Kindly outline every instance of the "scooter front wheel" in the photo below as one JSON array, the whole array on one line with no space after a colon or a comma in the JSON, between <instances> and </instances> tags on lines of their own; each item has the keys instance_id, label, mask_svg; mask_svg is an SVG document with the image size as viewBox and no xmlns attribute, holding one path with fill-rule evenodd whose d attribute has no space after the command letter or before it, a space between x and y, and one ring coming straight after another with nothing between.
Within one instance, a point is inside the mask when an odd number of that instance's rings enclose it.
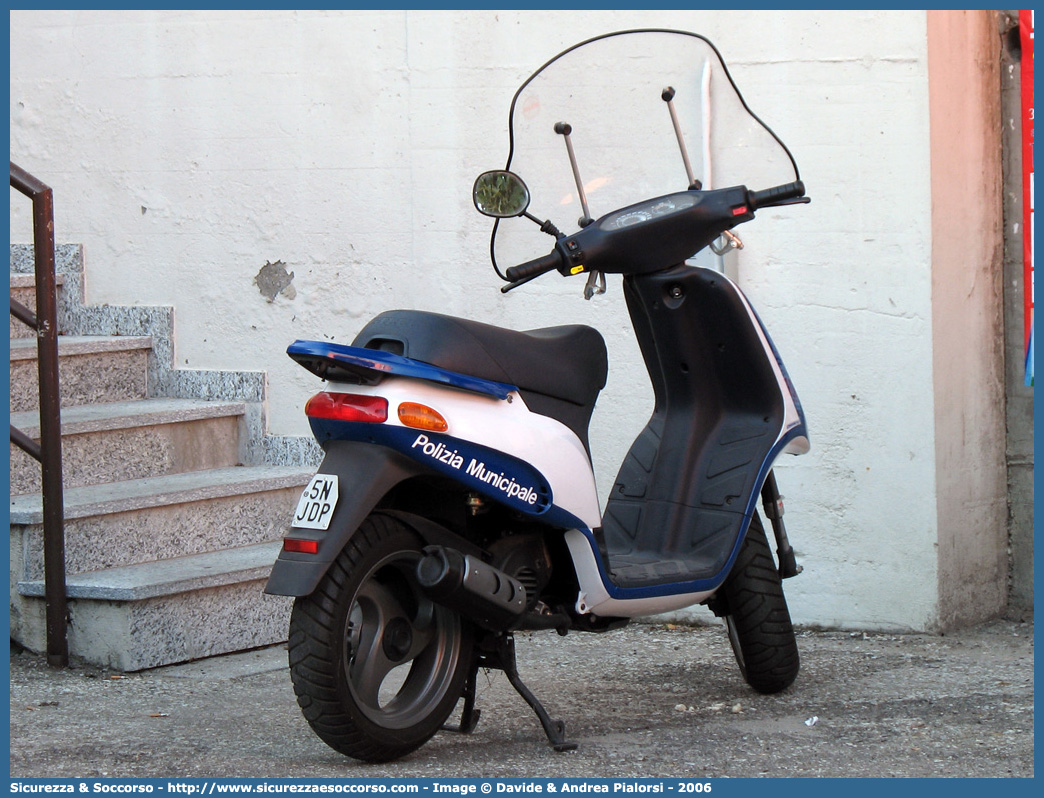
<instances>
[{"instance_id":1,"label":"scooter front wheel","mask_svg":"<svg viewBox=\"0 0 1044 798\"><path fill-rule=\"evenodd\" d=\"M755 513L733 569L722 588L723 614L732 648L744 679L757 692L768 694L780 692L790 686L798 674L800 663L796 640L779 573L772 555L760 517Z\"/></svg>"},{"instance_id":2,"label":"scooter front wheel","mask_svg":"<svg viewBox=\"0 0 1044 798\"><path fill-rule=\"evenodd\" d=\"M364 761L381 762L399 758L421 746L439 730L459 700L471 663L472 627L452 611L430 601L419 589L414 575L424 541L396 518L375 514L365 519L311 596L296 598L290 620L289 655L291 675L300 706L313 731L326 743L339 752Z\"/></svg>"}]
</instances>

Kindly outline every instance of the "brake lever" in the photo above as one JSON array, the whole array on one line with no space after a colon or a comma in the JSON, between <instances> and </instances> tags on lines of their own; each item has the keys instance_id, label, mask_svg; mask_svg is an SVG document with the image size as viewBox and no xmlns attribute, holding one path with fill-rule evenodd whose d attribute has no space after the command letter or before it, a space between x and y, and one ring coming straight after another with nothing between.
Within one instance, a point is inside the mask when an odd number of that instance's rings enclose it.
<instances>
[{"instance_id":1,"label":"brake lever","mask_svg":"<svg viewBox=\"0 0 1044 798\"><path fill-rule=\"evenodd\" d=\"M499 292L505 294L541 276L541 274L536 274L518 280L501 287Z\"/></svg>"},{"instance_id":2,"label":"brake lever","mask_svg":"<svg viewBox=\"0 0 1044 798\"><path fill-rule=\"evenodd\" d=\"M719 246L716 241L711 243L710 248L715 255L721 256L732 250L743 249L744 245L741 239L731 231L725 230L720 238L725 238L725 243Z\"/></svg>"},{"instance_id":3,"label":"brake lever","mask_svg":"<svg viewBox=\"0 0 1044 798\"><path fill-rule=\"evenodd\" d=\"M809 204L812 198L805 196L798 198L794 198L766 204L759 207L759 210L768 207L776 207L800 204Z\"/></svg>"},{"instance_id":4,"label":"brake lever","mask_svg":"<svg viewBox=\"0 0 1044 798\"><path fill-rule=\"evenodd\" d=\"M584 296L585 300L590 300L593 295L600 295L606 293L606 283L604 274L596 270L590 273L584 289Z\"/></svg>"}]
</instances>

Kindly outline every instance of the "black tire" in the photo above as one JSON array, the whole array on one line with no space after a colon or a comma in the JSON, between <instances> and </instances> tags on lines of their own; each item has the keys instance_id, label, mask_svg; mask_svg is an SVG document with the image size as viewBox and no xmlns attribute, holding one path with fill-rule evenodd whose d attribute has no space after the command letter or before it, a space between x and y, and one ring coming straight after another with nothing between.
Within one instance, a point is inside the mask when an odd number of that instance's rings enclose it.
<instances>
[{"instance_id":1,"label":"black tire","mask_svg":"<svg viewBox=\"0 0 1044 798\"><path fill-rule=\"evenodd\" d=\"M735 564L721 591L724 618L732 647L744 679L757 692L767 694L777 693L789 687L798 675L800 663L796 640L780 577L759 516L755 513Z\"/></svg>"},{"instance_id":2,"label":"black tire","mask_svg":"<svg viewBox=\"0 0 1044 798\"><path fill-rule=\"evenodd\" d=\"M296 599L290 616L289 661L294 688L303 714L317 735L332 748L348 756L373 763L397 759L420 747L438 731L458 701L471 664L473 638L471 625L454 612L431 602L420 592L413 572L424 544L418 535L397 519L374 513L359 527L312 595Z\"/></svg>"}]
</instances>

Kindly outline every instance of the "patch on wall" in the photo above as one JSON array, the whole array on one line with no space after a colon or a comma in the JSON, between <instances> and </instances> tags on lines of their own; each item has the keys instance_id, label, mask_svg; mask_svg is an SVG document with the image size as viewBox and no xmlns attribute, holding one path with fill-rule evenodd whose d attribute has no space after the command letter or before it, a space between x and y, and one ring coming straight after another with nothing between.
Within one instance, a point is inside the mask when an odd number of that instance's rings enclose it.
<instances>
[{"instance_id":1,"label":"patch on wall","mask_svg":"<svg viewBox=\"0 0 1044 798\"><path fill-rule=\"evenodd\" d=\"M267 261L255 277L253 282L269 303L273 302L277 295L281 295L292 301L296 296L296 291L292 284L295 274L291 272L287 272L285 263L279 260L273 263Z\"/></svg>"}]
</instances>

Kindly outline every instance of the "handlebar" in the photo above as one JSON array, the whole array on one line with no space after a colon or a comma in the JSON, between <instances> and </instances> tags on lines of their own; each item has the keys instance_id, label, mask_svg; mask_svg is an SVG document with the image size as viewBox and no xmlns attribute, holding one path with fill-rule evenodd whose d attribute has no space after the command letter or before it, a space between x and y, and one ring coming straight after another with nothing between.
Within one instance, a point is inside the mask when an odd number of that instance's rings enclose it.
<instances>
[{"instance_id":1,"label":"handlebar","mask_svg":"<svg viewBox=\"0 0 1044 798\"><path fill-rule=\"evenodd\" d=\"M803 181L796 181L760 190L750 190L740 185L711 190L692 190L654 198L614 211L575 233L560 237L555 248L548 254L507 269L505 275L510 284L500 290L507 292L545 273L557 270L564 275L584 272L608 274L643 274L666 268L682 262L713 242L718 236L739 224L753 219L756 209L772 206L807 202Z\"/></svg>"},{"instance_id":2,"label":"handlebar","mask_svg":"<svg viewBox=\"0 0 1044 798\"><path fill-rule=\"evenodd\" d=\"M546 255L507 269L505 275L509 281L514 282L535 277L550 271L558 269L562 264L562 257L556 249Z\"/></svg>"},{"instance_id":3,"label":"handlebar","mask_svg":"<svg viewBox=\"0 0 1044 798\"><path fill-rule=\"evenodd\" d=\"M805 189L803 182L799 180L794 182L758 191L748 191L748 202L752 210L767 206L779 204L804 197Z\"/></svg>"}]
</instances>

